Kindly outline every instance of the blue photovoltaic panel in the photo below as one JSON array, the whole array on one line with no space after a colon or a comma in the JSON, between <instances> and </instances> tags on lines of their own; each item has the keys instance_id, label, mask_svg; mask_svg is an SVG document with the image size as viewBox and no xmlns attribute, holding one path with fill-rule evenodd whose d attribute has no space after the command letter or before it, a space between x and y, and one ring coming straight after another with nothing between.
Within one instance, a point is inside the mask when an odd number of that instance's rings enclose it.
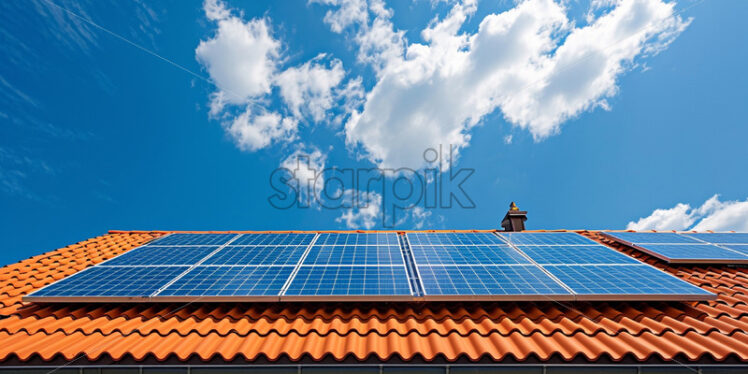
<instances>
[{"instance_id":1,"label":"blue photovoltaic panel","mask_svg":"<svg viewBox=\"0 0 748 374\"><path fill-rule=\"evenodd\" d=\"M745 255L748 255L748 245L734 244L722 244L721 247L724 247L729 249L735 251L739 252Z\"/></svg>"},{"instance_id":2,"label":"blue photovoltaic panel","mask_svg":"<svg viewBox=\"0 0 748 374\"><path fill-rule=\"evenodd\" d=\"M681 234L690 238L695 238L707 242L715 244L748 244L748 233L684 233L686 234Z\"/></svg>"},{"instance_id":3,"label":"blue photovoltaic panel","mask_svg":"<svg viewBox=\"0 0 748 374\"><path fill-rule=\"evenodd\" d=\"M492 233L406 233L410 246L449 245L506 245L506 243Z\"/></svg>"},{"instance_id":4,"label":"blue photovoltaic panel","mask_svg":"<svg viewBox=\"0 0 748 374\"><path fill-rule=\"evenodd\" d=\"M101 266L110 266L125 265L129 266L150 265L193 265L220 247L216 246L192 246L176 247L148 245L131 250L100 265Z\"/></svg>"},{"instance_id":5,"label":"blue photovoltaic panel","mask_svg":"<svg viewBox=\"0 0 748 374\"><path fill-rule=\"evenodd\" d=\"M576 295L598 295L602 296L623 295L635 298L635 295L664 295L709 296L711 293L648 265L604 265L596 266L574 265L548 265L543 267L573 290Z\"/></svg>"},{"instance_id":6,"label":"blue photovoltaic panel","mask_svg":"<svg viewBox=\"0 0 748 374\"><path fill-rule=\"evenodd\" d=\"M324 233L319 235L315 244L318 245L390 245L399 246L398 237L396 233Z\"/></svg>"},{"instance_id":7,"label":"blue photovoltaic panel","mask_svg":"<svg viewBox=\"0 0 748 374\"><path fill-rule=\"evenodd\" d=\"M285 293L286 296L411 296L408 277L405 266L301 266Z\"/></svg>"},{"instance_id":8,"label":"blue photovoltaic panel","mask_svg":"<svg viewBox=\"0 0 748 374\"><path fill-rule=\"evenodd\" d=\"M208 265L297 265L307 247L305 246L236 246L230 245L223 248L212 256L205 260L202 264Z\"/></svg>"},{"instance_id":9,"label":"blue photovoltaic panel","mask_svg":"<svg viewBox=\"0 0 748 374\"><path fill-rule=\"evenodd\" d=\"M506 264L528 264L532 263L514 249L508 246L480 246L476 245L460 246L443 246L432 245L428 246L411 246L411 251L416 265L478 265L493 264L497 265Z\"/></svg>"},{"instance_id":10,"label":"blue photovoltaic panel","mask_svg":"<svg viewBox=\"0 0 748 374\"><path fill-rule=\"evenodd\" d=\"M159 293L157 297L201 296L206 297L214 296L218 297L223 296L278 296L294 268L293 266L201 266L194 268L182 277Z\"/></svg>"},{"instance_id":11,"label":"blue photovoltaic panel","mask_svg":"<svg viewBox=\"0 0 748 374\"><path fill-rule=\"evenodd\" d=\"M310 250L303 262L304 265L405 265L401 251L399 246L373 246L369 245L321 246L315 245Z\"/></svg>"},{"instance_id":12,"label":"blue photovoltaic panel","mask_svg":"<svg viewBox=\"0 0 748 374\"><path fill-rule=\"evenodd\" d=\"M519 246L532 245L599 245L599 244L585 237L575 233L569 232L551 232L547 233L499 233L499 235L503 237L512 244Z\"/></svg>"},{"instance_id":13,"label":"blue photovoltaic panel","mask_svg":"<svg viewBox=\"0 0 748 374\"><path fill-rule=\"evenodd\" d=\"M268 234L244 234L231 243L231 245L249 245L253 246L266 245L271 245L275 246L282 245L299 245L308 246L311 242L315 235L316 234L290 233L286 233L282 234L278 233L270 233Z\"/></svg>"},{"instance_id":14,"label":"blue photovoltaic panel","mask_svg":"<svg viewBox=\"0 0 748 374\"><path fill-rule=\"evenodd\" d=\"M418 271L420 275L426 296L432 295L451 296L476 295L491 296L560 295L571 295L568 291L535 265L489 265L487 266L418 266Z\"/></svg>"},{"instance_id":15,"label":"blue photovoltaic panel","mask_svg":"<svg viewBox=\"0 0 748 374\"><path fill-rule=\"evenodd\" d=\"M632 244L698 244L702 242L693 238L675 233L663 233L641 232L605 232L605 234Z\"/></svg>"},{"instance_id":16,"label":"blue photovoltaic panel","mask_svg":"<svg viewBox=\"0 0 748 374\"><path fill-rule=\"evenodd\" d=\"M157 239L150 243L153 245L166 246L185 245L208 246L219 246L226 243L237 235L235 234L172 234L167 236Z\"/></svg>"},{"instance_id":17,"label":"blue photovoltaic panel","mask_svg":"<svg viewBox=\"0 0 748 374\"><path fill-rule=\"evenodd\" d=\"M675 260L743 260L748 261L748 256L709 244L676 244L672 245L658 244L646 244L644 248L659 255L668 259Z\"/></svg>"},{"instance_id":18,"label":"blue photovoltaic panel","mask_svg":"<svg viewBox=\"0 0 748 374\"><path fill-rule=\"evenodd\" d=\"M534 261L539 264L636 264L640 264L640 262L630 257L618 252L604 246L579 246L568 245L564 246L523 246L519 248Z\"/></svg>"},{"instance_id":19,"label":"blue photovoltaic panel","mask_svg":"<svg viewBox=\"0 0 748 374\"><path fill-rule=\"evenodd\" d=\"M29 296L36 297L85 297L89 298L102 297L147 297L189 268L185 266L165 266L151 267L140 266L136 267L93 267L72 275L37 291Z\"/></svg>"}]
</instances>

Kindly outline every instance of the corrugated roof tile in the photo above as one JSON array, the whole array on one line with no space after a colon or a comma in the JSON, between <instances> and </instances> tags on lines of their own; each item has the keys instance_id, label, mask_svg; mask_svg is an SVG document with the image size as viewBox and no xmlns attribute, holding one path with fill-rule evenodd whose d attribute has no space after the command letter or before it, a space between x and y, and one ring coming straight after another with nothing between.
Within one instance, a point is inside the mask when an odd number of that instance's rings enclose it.
<instances>
[{"instance_id":1,"label":"corrugated roof tile","mask_svg":"<svg viewBox=\"0 0 748 374\"><path fill-rule=\"evenodd\" d=\"M730 358L748 363L748 273L745 267L694 266L672 266L587 231L583 234L718 294L717 301L680 303L649 302L556 303L552 302L516 303L348 304L258 304L236 303L154 304L94 304L46 305L21 302L22 295L138 246L166 232L112 232L105 235L0 268L0 317L0 361L14 358L51 360L60 357L70 360L83 355L90 360L102 358L145 360L189 359L302 360L390 358L434 360L440 358L450 361L460 360L551 359L596 361L604 358L616 361L628 358L643 361L654 357L669 360L678 357L693 361L706 357L719 361Z\"/></svg>"}]
</instances>

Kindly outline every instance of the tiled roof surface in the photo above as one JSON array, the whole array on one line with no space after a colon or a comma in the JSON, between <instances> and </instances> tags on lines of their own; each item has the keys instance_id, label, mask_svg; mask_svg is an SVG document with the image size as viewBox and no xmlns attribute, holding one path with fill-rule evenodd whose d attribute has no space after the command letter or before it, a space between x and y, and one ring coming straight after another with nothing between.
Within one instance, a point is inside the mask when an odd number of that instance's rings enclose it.
<instances>
[{"instance_id":1,"label":"tiled roof surface","mask_svg":"<svg viewBox=\"0 0 748 374\"><path fill-rule=\"evenodd\" d=\"M262 360L266 361L375 360L507 361L644 361L659 360L748 362L748 268L713 266L669 266L654 258L611 242L606 244L720 295L716 301L681 303L649 302L585 303L526 302L518 303L366 304L238 304L234 303L152 304L82 304L40 305L22 302L21 297L38 288L131 249L163 233L159 232L113 232L86 241L0 268L0 361L97 359L132 360ZM583 232L596 240L604 241L601 236L593 232Z\"/></svg>"}]
</instances>

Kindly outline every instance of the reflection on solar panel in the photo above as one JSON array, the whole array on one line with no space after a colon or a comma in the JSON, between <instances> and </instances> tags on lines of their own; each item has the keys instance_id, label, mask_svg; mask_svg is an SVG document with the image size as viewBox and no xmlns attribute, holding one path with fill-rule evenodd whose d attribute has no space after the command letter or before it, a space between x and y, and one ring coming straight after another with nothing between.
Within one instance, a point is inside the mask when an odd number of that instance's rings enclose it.
<instances>
[{"instance_id":1,"label":"reflection on solar panel","mask_svg":"<svg viewBox=\"0 0 748 374\"><path fill-rule=\"evenodd\" d=\"M499 233L500 236L504 238L510 243L516 245L599 245L599 244L585 237L575 233L567 232L530 233L523 233Z\"/></svg>"},{"instance_id":2,"label":"reflection on solar panel","mask_svg":"<svg viewBox=\"0 0 748 374\"><path fill-rule=\"evenodd\" d=\"M709 243L718 244L744 244L748 245L748 233L684 233L682 235Z\"/></svg>"},{"instance_id":3,"label":"reflection on solar panel","mask_svg":"<svg viewBox=\"0 0 748 374\"><path fill-rule=\"evenodd\" d=\"M231 245L223 248L203 262L204 265L297 265L307 247L304 246L235 246Z\"/></svg>"},{"instance_id":4,"label":"reflection on solar panel","mask_svg":"<svg viewBox=\"0 0 748 374\"><path fill-rule=\"evenodd\" d=\"M399 246L369 246L357 245L335 246L321 246L315 245L311 249L303 262L304 265L405 265L400 248Z\"/></svg>"},{"instance_id":5,"label":"reflection on solar panel","mask_svg":"<svg viewBox=\"0 0 748 374\"><path fill-rule=\"evenodd\" d=\"M321 245L390 245L399 246L398 238L396 233L324 233L319 235L316 244Z\"/></svg>"},{"instance_id":6,"label":"reflection on solar panel","mask_svg":"<svg viewBox=\"0 0 748 374\"><path fill-rule=\"evenodd\" d=\"M282 245L309 245L316 234L286 233L288 234L244 234L231 243L231 245L245 245L250 246L271 245L275 246Z\"/></svg>"},{"instance_id":7,"label":"reflection on solar panel","mask_svg":"<svg viewBox=\"0 0 748 374\"><path fill-rule=\"evenodd\" d=\"M219 246L224 244L238 235L234 234L172 234L155 240L150 244L162 246L192 245L203 246Z\"/></svg>"},{"instance_id":8,"label":"reflection on solar panel","mask_svg":"<svg viewBox=\"0 0 748 374\"><path fill-rule=\"evenodd\" d=\"M193 297L250 296L274 296L276 301L283 286L293 270L295 266L197 266L160 292L157 297Z\"/></svg>"},{"instance_id":9,"label":"reflection on solar panel","mask_svg":"<svg viewBox=\"0 0 748 374\"><path fill-rule=\"evenodd\" d=\"M631 232L605 232L604 234L618 241L636 248L642 251L671 263L748 263L748 255L738 248L734 249L724 244L711 244L704 240L711 235L715 235L712 240L719 241L730 241L729 234L695 234L657 233L647 232L643 233ZM737 236L731 240L740 241L743 234L733 234Z\"/></svg>"},{"instance_id":10,"label":"reflection on solar panel","mask_svg":"<svg viewBox=\"0 0 748 374\"><path fill-rule=\"evenodd\" d=\"M407 233L406 235L411 246L441 245L506 245L506 243L492 233Z\"/></svg>"},{"instance_id":11,"label":"reflection on solar panel","mask_svg":"<svg viewBox=\"0 0 748 374\"><path fill-rule=\"evenodd\" d=\"M313 297L320 296L330 297L339 296L343 297L350 296L412 296L405 266L301 266L298 272L286 291L285 296Z\"/></svg>"},{"instance_id":12,"label":"reflection on solar panel","mask_svg":"<svg viewBox=\"0 0 748 374\"><path fill-rule=\"evenodd\" d=\"M423 265L480 265L493 264L497 265L504 264L530 264L531 262L514 249L508 246L411 246L411 250L416 264Z\"/></svg>"},{"instance_id":13,"label":"reflection on solar panel","mask_svg":"<svg viewBox=\"0 0 748 374\"><path fill-rule=\"evenodd\" d=\"M171 247L169 246L145 246L129 251L102 264L99 266L107 266L126 265L130 266L141 265L191 265L196 263L220 247L212 246L208 247L200 246Z\"/></svg>"},{"instance_id":14,"label":"reflection on solar panel","mask_svg":"<svg viewBox=\"0 0 748 374\"><path fill-rule=\"evenodd\" d=\"M567 285L579 297L591 300L597 298L611 299L612 296L619 299L646 299L660 300L668 296L677 296L680 300L700 299L711 294L703 289L683 281L651 266L643 265L602 265L596 266L574 265L548 265L543 267Z\"/></svg>"},{"instance_id":15,"label":"reflection on solar panel","mask_svg":"<svg viewBox=\"0 0 748 374\"><path fill-rule=\"evenodd\" d=\"M419 266L418 270L426 293L425 298L430 299L430 295L464 297L468 295L491 296L484 299L512 299L517 298L526 299L530 296L542 295L557 299L571 299L573 295L550 277L539 268L533 265L488 265L484 266Z\"/></svg>"},{"instance_id":16,"label":"reflection on solar panel","mask_svg":"<svg viewBox=\"0 0 748 374\"><path fill-rule=\"evenodd\" d=\"M52 298L89 297L127 297L140 298L149 296L178 275L187 270L188 266L156 266L118 267L93 267L70 276L34 292L35 297L51 298L47 301L52 301Z\"/></svg>"},{"instance_id":17,"label":"reflection on solar panel","mask_svg":"<svg viewBox=\"0 0 748 374\"><path fill-rule=\"evenodd\" d=\"M640 262L630 257L600 245L592 246L580 246L566 245L564 246L520 246L519 248L529 257L537 263L542 265L547 264L640 264Z\"/></svg>"}]
</instances>

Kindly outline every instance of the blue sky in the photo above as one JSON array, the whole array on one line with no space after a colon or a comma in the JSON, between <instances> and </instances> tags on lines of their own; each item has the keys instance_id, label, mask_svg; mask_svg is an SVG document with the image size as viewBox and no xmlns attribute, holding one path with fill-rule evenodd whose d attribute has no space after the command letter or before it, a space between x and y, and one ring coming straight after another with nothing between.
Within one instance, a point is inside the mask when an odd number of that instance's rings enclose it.
<instances>
[{"instance_id":1,"label":"blue sky","mask_svg":"<svg viewBox=\"0 0 748 374\"><path fill-rule=\"evenodd\" d=\"M335 1L230 2L126 2L39 0L0 3L0 215L3 240L0 263L9 263L116 229L230 230L382 228L496 228L510 201L529 211L528 228L748 230L748 146L745 64L748 46L742 22L748 3L740 1L606 1L553 3L549 0L457 2L406 1L382 4L351 1L349 9ZM294 155L309 154L312 168L408 168L423 172L422 151L440 144L459 153L452 168L475 170L462 186L474 207L426 207L423 201L391 218L388 207L402 183L390 188L401 174L391 174L371 190L334 182L331 173L317 179L344 202L370 202L366 207L343 205L300 194L297 206L279 210L267 201L276 191L270 181L274 169L294 164Z\"/></svg>"}]
</instances>

